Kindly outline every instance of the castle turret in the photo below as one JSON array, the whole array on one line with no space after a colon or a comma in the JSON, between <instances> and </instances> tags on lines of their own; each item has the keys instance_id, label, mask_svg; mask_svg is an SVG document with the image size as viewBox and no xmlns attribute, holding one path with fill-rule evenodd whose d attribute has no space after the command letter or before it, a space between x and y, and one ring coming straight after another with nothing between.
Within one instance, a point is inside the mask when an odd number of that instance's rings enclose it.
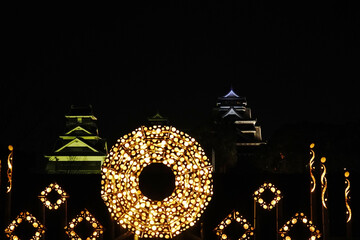
<instances>
[{"instance_id":1,"label":"castle turret","mask_svg":"<svg viewBox=\"0 0 360 240\"><path fill-rule=\"evenodd\" d=\"M59 137L55 145L55 150L50 154L45 156L48 160L46 171L51 174L100 174L101 165L107 154L107 146L106 141L99 136L96 122L97 120L93 113L92 106L71 106L70 112L65 115L66 120L65 127L65 132L61 135Z\"/></svg>"},{"instance_id":2,"label":"castle turret","mask_svg":"<svg viewBox=\"0 0 360 240\"><path fill-rule=\"evenodd\" d=\"M231 89L227 94L221 97L218 97L215 112L215 119L216 133L218 141L217 147L218 156L221 155L221 161L218 157L217 168L224 173L228 168L232 168L240 163L243 165L247 162L251 162L254 155L259 149L260 146L265 144L262 138L261 127L257 123L257 119L253 118L251 110L247 105L247 101L245 97L240 96Z\"/></svg>"}]
</instances>

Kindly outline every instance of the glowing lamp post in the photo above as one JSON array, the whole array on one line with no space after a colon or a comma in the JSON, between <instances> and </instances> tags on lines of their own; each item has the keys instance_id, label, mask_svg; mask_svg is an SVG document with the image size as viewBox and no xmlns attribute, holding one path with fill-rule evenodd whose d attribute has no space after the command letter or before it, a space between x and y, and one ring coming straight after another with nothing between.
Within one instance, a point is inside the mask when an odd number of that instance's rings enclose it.
<instances>
[{"instance_id":1,"label":"glowing lamp post","mask_svg":"<svg viewBox=\"0 0 360 240\"><path fill-rule=\"evenodd\" d=\"M352 231L352 211L350 205L350 179L349 181L350 172L345 169L344 175L345 179L345 205L346 209L345 213L346 219L346 233L347 239L351 239Z\"/></svg>"},{"instance_id":2,"label":"glowing lamp post","mask_svg":"<svg viewBox=\"0 0 360 240\"><path fill-rule=\"evenodd\" d=\"M315 193L316 187L316 179L314 175L315 168L314 163L315 165L315 153L314 149L315 145L313 142L310 146L310 156L309 165L310 183L310 218L313 222L316 215L316 212L314 207L316 200L316 191Z\"/></svg>"},{"instance_id":3,"label":"glowing lamp post","mask_svg":"<svg viewBox=\"0 0 360 240\"><path fill-rule=\"evenodd\" d=\"M169 126L155 126L151 127L141 127L119 139L113 147L102 165L102 183L101 195L113 219L117 221L122 227L131 231L137 236L147 238L172 238L195 224L207 206L213 193L212 176L213 169L200 145L189 135ZM151 199L142 192L139 186L139 177L144 168L154 163L163 164L170 168L175 177L175 187L172 193L161 201Z\"/></svg>"},{"instance_id":4,"label":"glowing lamp post","mask_svg":"<svg viewBox=\"0 0 360 240\"><path fill-rule=\"evenodd\" d=\"M320 178L321 186L321 193L322 213L322 218L323 234L323 238L324 240L328 239L328 220L329 222L328 215L328 211L327 207L328 195L327 189L328 187L326 175L327 171L325 164L326 162L326 158L324 157L323 156L320 160L321 164L320 166L321 174Z\"/></svg>"},{"instance_id":5,"label":"glowing lamp post","mask_svg":"<svg viewBox=\"0 0 360 240\"><path fill-rule=\"evenodd\" d=\"M256 228L257 214L257 204L265 210L270 211L275 207L276 209L276 230L278 229L279 209L278 204L282 197L281 192L280 190L275 187L272 183L267 183L265 182L264 184L260 186L258 190L255 191L253 195L254 203L254 228ZM270 191L272 195L273 193L273 198L268 202L265 201L263 197L263 193L266 191Z\"/></svg>"},{"instance_id":6,"label":"glowing lamp post","mask_svg":"<svg viewBox=\"0 0 360 240\"><path fill-rule=\"evenodd\" d=\"M7 187L7 193L11 193L10 192L12 188L12 183L13 167L13 146L11 145L9 145L8 148L10 152L8 156L8 162L7 160L8 166L7 174L8 178L8 183L9 185Z\"/></svg>"}]
</instances>

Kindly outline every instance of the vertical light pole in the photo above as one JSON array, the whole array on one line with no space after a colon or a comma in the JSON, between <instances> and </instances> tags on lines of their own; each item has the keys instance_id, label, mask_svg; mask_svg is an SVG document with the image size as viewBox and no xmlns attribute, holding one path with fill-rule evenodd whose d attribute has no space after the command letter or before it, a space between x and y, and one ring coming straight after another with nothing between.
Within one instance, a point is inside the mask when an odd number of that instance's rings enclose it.
<instances>
[{"instance_id":1,"label":"vertical light pole","mask_svg":"<svg viewBox=\"0 0 360 240\"><path fill-rule=\"evenodd\" d=\"M346 239L348 240L352 239L352 213L351 208L349 203L350 199L349 192L350 194L350 182L349 178L350 174L345 167L344 171L345 171L344 175L345 179L345 202L346 210L345 214L346 220Z\"/></svg>"},{"instance_id":2,"label":"vertical light pole","mask_svg":"<svg viewBox=\"0 0 360 240\"><path fill-rule=\"evenodd\" d=\"M254 211L254 215L253 219L254 219L253 224L255 231L256 229L257 225L256 227L257 215L256 211L257 205L257 200L254 199L254 203L253 207ZM254 235L254 240L256 240L256 232Z\"/></svg>"},{"instance_id":3,"label":"vertical light pole","mask_svg":"<svg viewBox=\"0 0 360 240\"><path fill-rule=\"evenodd\" d=\"M9 144L8 148L10 152L8 156L7 162L8 168L7 170L8 184L6 192L6 203L5 216L5 220L7 223L10 219L11 215L11 211L12 191L11 192L12 188L13 178L12 180L13 172L13 146Z\"/></svg>"},{"instance_id":4,"label":"vertical light pole","mask_svg":"<svg viewBox=\"0 0 360 240\"><path fill-rule=\"evenodd\" d=\"M316 216L316 210L314 206L315 206L316 200L316 191L315 193L316 187L316 180L314 175L313 172L315 169L314 162L315 164L315 153L314 149L315 145L313 142L310 146L310 157L309 164L310 182L310 218L313 223Z\"/></svg>"},{"instance_id":5,"label":"vertical light pole","mask_svg":"<svg viewBox=\"0 0 360 240\"><path fill-rule=\"evenodd\" d=\"M327 187L328 189L327 183L326 172L327 174L326 165L325 167L326 158L324 157L322 157L320 161L321 161L321 167L320 165L321 173L321 179L320 177L321 185L321 194L322 212L322 216L323 236L323 240L329 239L328 238L328 234L329 236L328 229L328 221L329 223L328 214L328 210L327 203L328 199L328 194Z\"/></svg>"},{"instance_id":6,"label":"vertical light pole","mask_svg":"<svg viewBox=\"0 0 360 240\"><path fill-rule=\"evenodd\" d=\"M12 182L13 166L13 146L11 145L9 145L8 148L10 152L8 156L8 162L7 160L8 165L7 176L8 176L8 180L7 193L10 193L12 188Z\"/></svg>"}]
</instances>

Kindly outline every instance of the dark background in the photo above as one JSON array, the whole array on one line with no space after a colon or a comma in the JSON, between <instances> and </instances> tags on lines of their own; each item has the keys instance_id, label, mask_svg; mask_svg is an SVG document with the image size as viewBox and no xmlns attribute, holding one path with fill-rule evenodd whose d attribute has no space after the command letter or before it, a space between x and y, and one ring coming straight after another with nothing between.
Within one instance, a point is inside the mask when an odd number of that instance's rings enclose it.
<instances>
[{"instance_id":1,"label":"dark background","mask_svg":"<svg viewBox=\"0 0 360 240\"><path fill-rule=\"evenodd\" d=\"M43 152L62 129L64 115L72 104L92 104L99 123L100 134L109 140L110 145L119 137L137 127L149 116L154 115L158 111L169 118L172 124L180 128L193 128L207 120L218 97L226 94L231 86L239 95L247 97L249 106L262 126L264 136L268 139L282 124L306 121L314 122L341 123L360 121L360 109L358 105L359 53L359 9L354 1L328 1L321 3L310 1L217 1L191 2L161 4L152 2L103 6L54 5L48 6L9 6L6 10L3 27L4 73L1 83L0 124L3 141L25 145Z\"/></svg>"}]
</instances>

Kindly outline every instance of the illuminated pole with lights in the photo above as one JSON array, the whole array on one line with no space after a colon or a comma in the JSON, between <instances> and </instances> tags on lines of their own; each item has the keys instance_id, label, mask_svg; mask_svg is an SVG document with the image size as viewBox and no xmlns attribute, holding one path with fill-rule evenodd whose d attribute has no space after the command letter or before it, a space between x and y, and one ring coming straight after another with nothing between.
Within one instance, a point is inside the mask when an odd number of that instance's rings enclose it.
<instances>
[{"instance_id":1,"label":"illuminated pole with lights","mask_svg":"<svg viewBox=\"0 0 360 240\"><path fill-rule=\"evenodd\" d=\"M6 223L10 218L11 216L11 208L12 194L13 178L12 180L13 172L13 146L9 144L8 149L10 152L7 159L7 163L8 167L7 172L8 183L6 188L6 192L5 203L6 201L5 207L5 211L4 218Z\"/></svg>"},{"instance_id":2,"label":"illuminated pole with lights","mask_svg":"<svg viewBox=\"0 0 360 240\"><path fill-rule=\"evenodd\" d=\"M52 183L48 186L42 191L38 197L40 201L41 201L43 205L42 208L43 219L43 223L45 226L46 218L46 208L51 211L54 211L59 209L64 202L65 206L65 214L64 219L65 217L64 225L66 225L67 221L67 200L70 196L56 183ZM48 197L49 194L54 191L59 195L59 198L52 202L51 201Z\"/></svg>"},{"instance_id":3,"label":"illuminated pole with lights","mask_svg":"<svg viewBox=\"0 0 360 240\"><path fill-rule=\"evenodd\" d=\"M327 183L326 172L327 174L326 165L325 167L326 158L324 157L322 157L320 161L321 161L321 167L320 165L321 173L321 179L320 177L321 185L321 194L322 212L322 216L323 236L323 240L329 239L328 238L328 225L329 227L328 210L327 204L328 198L328 194L327 187L328 189Z\"/></svg>"},{"instance_id":4,"label":"illuminated pole with lights","mask_svg":"<svg viewBox=\"0 0 360 240\"><path fill-rule=\"evenodd\" d=\"M11 145L9 145L8 148L10 152L8 156L8 162L7 160L8 165L7 176L8 176L8 180L7 193L10 193L12 188L12 182L13 166L13 146Z\"/></svg>"},{"instance_id":5,"label":"illuminated pole with lights","mask_svg":"<svg viewBox=\"0 0 360 240\"><path fill-rule=\"evenodd\" d=\"M272 183L266 183L266 182L262 185L261 185L259 189L255 191L253 195L254 201L254 229L256 230L256 225L257 213L256 209L257 207L257 203L265 210L271 211L274 207L275 209L276 213L276 227L275 225L276 231L276 237L278 240L278 230L279 210L279 202L282 198L281 191L276 188ZM269 190L274 196L272 200L269 203L264 200L263 196L262 196L265 191L265 190ZM257 232L259 232L258 228ZM256 238L256 233L255 236Z\"/></svg>"},{"instance_id":6,"label":"illuminated pole with lights","mask_svg":"<svg viewBox=\"0 0 360 240\"><path fill-rule=\"evenodd\" d=\"M316 187L316 180L314 175L315 165L314 167L315 159L315 153L314 149L315 145L313 142L310 146L310 157L309 164L310 182L310 218L313 222L316 215L315 207L316 197L316 191L315 193Z\"/></svg>"},{"instance_id":7,"label":"illuminated pole with lights","mask_svg":"<svg viewBox=\"0 0 360 240\"><path fill-rule=\"evenodd\" d=\"M352 213L351 208L349 203L350 199L350 194L349 196L350 190L350 182L349 178L350 174L346 169L344 169L345 171L344 175L345 179L345 204L346 210L345 214L346 218L346 234L347 240L353 239L352 238Z\"/></svg>"}]
</instances>

